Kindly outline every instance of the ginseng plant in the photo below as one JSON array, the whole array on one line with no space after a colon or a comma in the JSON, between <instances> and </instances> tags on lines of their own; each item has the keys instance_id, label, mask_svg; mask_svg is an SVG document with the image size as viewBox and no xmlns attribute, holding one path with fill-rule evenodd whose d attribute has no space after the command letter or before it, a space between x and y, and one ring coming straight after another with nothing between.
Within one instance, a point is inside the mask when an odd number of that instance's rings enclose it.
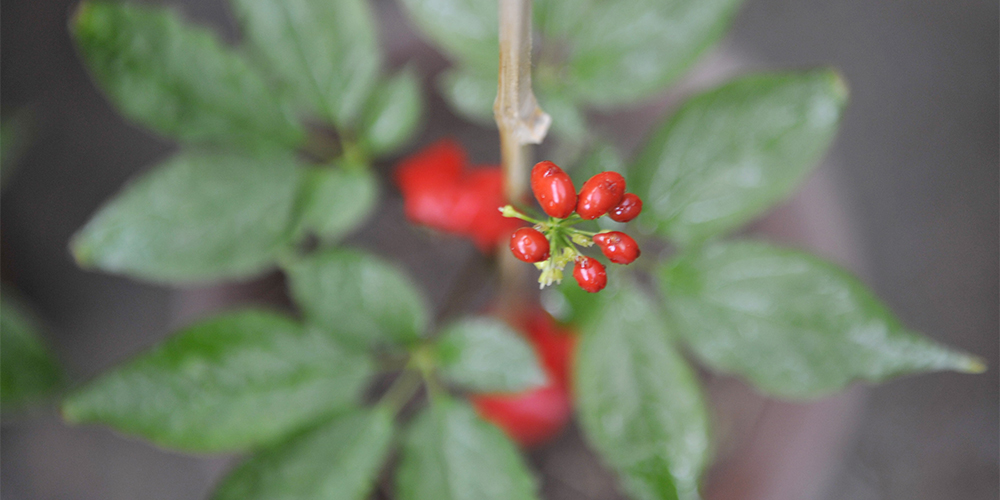
<instances>
[{"instance_id":1,"label":"ginseng plant","mask_svg":"<svg viewBox=\"0 0 1000 500\"><path fill-rule=\"evenodd\" d=\"M709 370L741 376L765 395L791 399L819 398L856 381L874 382L909 373L943 370L982 372L979 359L943 347L906 329L862 283L843 270L808 253L726 236L789 195L817 162L833 139L848 96L846 84L832 69L748 74L691 96L662 121L630 161L622 160L589 125L586 110L632 105L660 93L724 32L740 0L531 1L403 0L404 9L426 38L454 62L436 81L438 90L457 111L473 120L495 119L502 166L469 169L461 145L446 137L401 160L392 175L410 222L471 240L494 264L500 282L490 312L464 311L433 322L421 286L384 257L342 244L344 237L371 219L380 185L371 164L401 149L419 125L423 90L415 71L384 72L370 7L365 0L231 0L243 37L235 48L166 8L132 3L84 2L71 17L72 37L95 82L126 117L180 144L178 152L129 183L74 236L70 250L82 266L170 286L249 280L278 269L286 279L293 310L245 306L193 322L139 356L70 391L60 408L69 423L100 423L162 447L189 452L246 454L213 490L213 499L362 499L379 483L400 499L496 500L537 498L537 482L518 450L553 438L575 413L588 443L631 499L695 499L712 450L709 413L689 357ZM529 158L551 129L559 145L553 158Z\"/></svg>"}]
</instances>

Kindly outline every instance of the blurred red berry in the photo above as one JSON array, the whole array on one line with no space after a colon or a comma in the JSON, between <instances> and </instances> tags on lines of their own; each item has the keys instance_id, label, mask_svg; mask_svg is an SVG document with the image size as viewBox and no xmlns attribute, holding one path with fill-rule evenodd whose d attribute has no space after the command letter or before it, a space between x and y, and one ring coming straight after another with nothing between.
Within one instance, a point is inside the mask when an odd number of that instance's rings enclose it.
<instances>
[{"instance_id":1,"label":"blurred red berry","mask_svg":"<svg viewBox=\"0 0 1000 500\"><path fill-rule=\"evenodd\" d=\"M594 243L601 248L603 254L612 262L618 264L629 264L639 257L641 252L635 240L625 233L617 231L597 233L593 238Z\"/></svg>"},{"instance_id":2,"label":"blurred red berry","mask_svg":"<svg viewBox=\"0 0 1000 500\"><path fill-rule=\"evenodd\" d=\"M465 152L458 143L450 139L442 139L403 160L394 172L394 179L403 196L405 216L412 222L442 231L470 238L480 250L486 253L490 252L522 223L518 220L503 217L498 210L506 203L502 187L502 174L498 166L468 170Z\"/></svg>"},{"instance_id":3,"label":"blurred red berry","mask_svg":"<svg viewBox=\"0 0 1000 500\"><path fill-rule=\"evenodd\" d=\"M564 388L552 384L517 394L507 395L500 394L471 396L472 403L482 418L498 426L511 438L524 447L533 447L548 441L559 433L568 421L571 413L571 405L568 394Z\"/></svg>"},{"instance_id":4,"label":"blurred red berry","mask_svg":"<svg viewBox=\"0 0 1000 500\"><path fill-rule=\"evenodd\" d=\"M536 164L532 170L530 180L531 188L543 211L551 217L565 218L572 214L576 207L577 201L577 195L571 179L560 167L549 161L544 161Z\"/></svg>"},{"instance_id":5,"label":"blurred red berry","mask_svg":"<svg viewBox=\"0 0 1000 500\"><path fill-rule=\"evenodd\" d=\"M480 415L486 420L501 428L507 435L524 447L536 446L550 440L559 434L569 420L572 412L570 381L573 355L576 337L571 331L559 327L547 313L539 309L522 317L519 327L531 343L549 379L546 385L516 394L489 394L473 395L470 399Z\"/></svg>"},{"instance_id":6,"label":"blurred red berry","mask_svg":"<svg viewBox=\"0 0 1000 500\"><path fill-rule=\"evenodd\" d=\"M623 223L631 221L641 213L642 207L642 199L633 193L626 193L623 197L621 202L608 211L608 217L617 222Z\"/></svg>"},{"instance_id":7,"label":"blurred red berry","mask_svg":"<svg viewBox=\"0 0 1000 500\"><path fill-rule=\"evenodd\" d=\"M510 244L511 251L516 258L525 262L533 263L542 261L549 258L550 245L546 237L540 232L532 228L520 228L512 234Z\"/></svg>"},{"instance_id":8,"label":"blurred red berry","mask_svg":"<svg viewBox=\"0 0 1000 500\"><path fill-rule=\"evenodd\" d=\"M579 194L577 204L577 213L584 219L590 220L598 218L620 203L625 193L626 181L619 173L609 171L598 173L585 182Z\"/></svg>"},{"instance_id":9,"label":"blurred red berry","mask_svg":"<svg viewBox=\"0 0 1000 500\"><path fill-rule=\"evenodd\" d=\"M576 261L573 271L573 276L581 288L590 293L596 293L603 289L607 283L607 277L604 265L595 259L585 256L581 256Z\"/></svg>"}]
</instances>

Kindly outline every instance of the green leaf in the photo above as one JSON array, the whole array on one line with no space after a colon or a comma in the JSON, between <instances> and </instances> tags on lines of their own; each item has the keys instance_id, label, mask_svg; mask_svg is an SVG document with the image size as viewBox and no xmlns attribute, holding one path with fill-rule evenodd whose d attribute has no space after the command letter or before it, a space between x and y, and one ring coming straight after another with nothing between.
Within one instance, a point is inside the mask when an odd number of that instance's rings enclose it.
<instances>
[{"instance_id":1,"label":"green leaf","mask_svg":"<svg viewBox=\"0 0 1000 500\"><path fill-rule=\"evenodd\" d=\"M313 231L325 242L335 242L365 222L376 205L378 197L378 186L377 181L369 169L365 168L310 168L303 177L301 225L301 229Z\"/></svg>"},{"instance_id":2,"label":"green leaf","mask_svg":"<svg viewBox=\"0 0 1000 500\"><path fill-rule=\"evenodd\" d=\"M706 464L710 445L707 410L694 373L672 347L661 317L649 299L632 286L604 290L597 310L582 326L583 333L576 360L575 384L581 425L589 441L617 473L623 486L634 498L644 500L681 498L697 499L698 480Z\"/></svg>"},{"instance_id":3,"label":"green leaf","mask_svg":"<svg viewBox=\"0 0 1000 500\"><path fill-rule=\"evenodd\" d=\"M186 24L172 10L130 3L86 2L81 4L72 21L71 29L78 48L95 79L125 115L169 137L196 143L236 143L253 148L265 144L278 144L290 147L298 146L304 131L283 112L273 92L243 58L223 45L213 32Z\"/></svg>"},{"instance_id":4,"label":"green leaf","mask_svg":"<svg viewBox=\"0 0 1000 500\"><path fill-rule=\"evenodd\" d=\"M876 382L907 373L942 370L978 373L985 368L979 359L949 350L907 330L862 283L837 267L805 253L775 248L762 243L740 242L713 245L673 260L659 272L670 316L693 351L712 369L742 375L765 393L786 398L812 398L834 392L857 380Z\"/></svg>"},{"instance_id":5,"label":"green leaf","mask_svg":"<svg viewBox=\"0 0 1000 500\"><path fill-rule=\"evenodd\" d=\"M134 181L99 211L73 238L71 248L80 265L163 283L192 283L251 277L271 267L276 255L289 246L292 235L291 226L301 174L291 156L252 158L223 153L189 151L177 155Z\"/></svg>"},{"instance_id":6,"label":"green leaf","mask_svg":"<svg viewBox=\"0 0 1000 500\"><path fill-rule=\"evenodd\" d=\"M402 0L411 19L425 36L454 59L462 61L463 65L485 75L494 75L494 88L497 75L499 47L498 38L499 28L497 3L492 0ZM491 107L496 88L489 102Z\"/></svg>"},{"instance_id":7,"label":"green leaf","mask_svg":"<svg viewBox=\"0 0 1000 500\"><path fill-rule=\"evenodd\" d=\"M367 1L363 0L232 0L248 41L254 50L267 64L270 70L285 82L298 103L311 108L336 125L347 127L359 113L377 79L381 58L377 39Z\"/></svg>"},{"instance_id":8,"label":"green leaf","mask_svg":"<svg viewBox=\"0 0 1000 500\"><path fill-rule=\"evenodd\" d=\"M381 155L395 150L404 144L414 133L420 120L422 111L421 88L420 80L412 70L404 70L379 86L366 108L362 130L362 140L366 147L375 155Z\"/></svg>"},{"instance_id":9,"label":"green leaf","mask_svg":"<svg viewBox=\"0 0 1000 500\"><path fill-rule=\"evenodd\" d=\"M466 388L479 392L519 392L546 383L546 375L542 372L533 348L503 321L484 317L464 319L448 326L441 335L435 346L438 363L445 378Z\"/></svg>"},{"instance_id":10,"label":"green leaf","mask_svg":"<svg viewBox=\"0 0 1000 500\"><path fill-rule=\"evenodd\" d=\"M258 453L243 463L224 479L212 498L218 500L354 500L366 498L372 488L390 447L393 433L393 414L383 410L357 410L336 419L275 448Z\"/></svg>"},{"instance_id":11,"label":"green leaf","mask_svg":"<svg viewBox=\"0 0 1000 500\"><path fill-rule=\"evenodd\" d=\"M663 235L682 245L695 244L744 224L789 195L817 162L834 137L847 97L847 89L836 71L823 69L804 73L778 73L747 76L690 99L651 138L630 170L628 184L644 201L643 221L654 224Z\"/></svg>"},{"instance_id":12,"label":"green leaf","mask_svg":"<svg viewBox=\"0 0 1000 500\"><path fill-rule=\"evenodd\" d=\"M609 2L597 0L554 0L541 4L536 15L547 39L563 40L569 47L560 80L566 87L566 92L588 103L604 107L634 102L665 88L684 72L702 53L723 35L742 0L635 0L627 2Z\"/></svg>"},{"instance_id":13,"label":"green leaf","mask_svg":"<svg viewBox=\"0 0 1000 500\"><path fill-rule=\"evenodd\" d=\"M353 345L366 346L380 342L408 344L418 340L428 326L427 306L409 278L394 267L377 257L357 251L340 249L315 254L287 266L290 290L295 300L309 319L335 332Z\"/></svg>"},{"instance_id":14,"label":"green leaf","mask_svg":"<svg viewBox=\"0 0 1000 500\"><path fill-rule=\"evenodd\" d=\"M437 80L438 89L442 95L461 116L473 122L485 125L493 123L495 127L493 111L493 104L497 94L497 79L495 67L492 73L481 74L473 71L461 69L449 69L442 73Z\"/></svg>"},{"instance_id":15,"label":"green leaf","mask_svg":"<svg viewBox=\"0 0 1000 500\"><path fill-rule=\"evenodd\" d=\"M72 423L104 423L126 434L143 437L161 446L199 452L213 452L244 449L273 442L323 417L353 406L372 369L367 358L346 350L335 342L329 334L305 327L279 314L261 311L241 311L218 316L190 326L146 353L101 376L66 399L63 405L63 416Z\"/></svg>"},{"instance_id":16,"label":"green leaf","mask_svg":"<svg viewBox=\"0 0 1000 500\"><path fill-rule=\"evenodd\" d=\"M44 397L60 386L63 380L62 370L40 336L37 324L26 310L17 302L11 300L4 290L4 297L0 298L0 376L0 407L7 412L31 403Z\"/></svg>"},{"instance_id":17,"label":"green leaf","mask_svg":"<svg viewBox=\"0 0 1000 500\"><path fill-rule=\"evenodd\" d=\"M481 420L467 404L442 397L432 399L432 405L418 417L409 431L402 453L402 459L397 472L397 494L401 500L521 500L536 499L535 483L515 447L500 430Z\"/></svg>"},{"instance_id":18,"label":"green leaf","mask_svg":"<svg viewBox=\"0 0 1000 500\"><path fill-rule=\"evenodd\" d=\"M552 118L551 130L562 138L577 141L586 141L588 134L587 130L588 126L587 120L583 112L571 98L562 91L540 90L538 97L539 106ZM496 94L496 82L493 83L494 94Z\"/></svg>"}]
</instances>

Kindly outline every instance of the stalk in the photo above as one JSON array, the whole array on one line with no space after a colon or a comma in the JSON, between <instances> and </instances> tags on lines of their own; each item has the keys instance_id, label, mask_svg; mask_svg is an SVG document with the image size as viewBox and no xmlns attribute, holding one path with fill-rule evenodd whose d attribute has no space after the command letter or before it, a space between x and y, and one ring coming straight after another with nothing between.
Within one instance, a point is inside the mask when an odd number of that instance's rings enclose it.
<instances>
[{"instance_id":1,"label":"stalk","mask_svg":"<svg viewBox=\"0 0 1000 500\"><path fill-rule=\"evenodd\" d=\"M504 192L509 203L520 203L525 197L527 191L529 152L527 145L541 143L547 132L552 119L538 105L531 88L531 22L532 0L499 0L499 67L498 94L494 104L494 116L500 133L501 159L504 182ZM509 253L500 250L500 307L503 314L512 314L519 308L523 292L526 288L529 266L525 266Z\"/></svg>"}]
</instances>

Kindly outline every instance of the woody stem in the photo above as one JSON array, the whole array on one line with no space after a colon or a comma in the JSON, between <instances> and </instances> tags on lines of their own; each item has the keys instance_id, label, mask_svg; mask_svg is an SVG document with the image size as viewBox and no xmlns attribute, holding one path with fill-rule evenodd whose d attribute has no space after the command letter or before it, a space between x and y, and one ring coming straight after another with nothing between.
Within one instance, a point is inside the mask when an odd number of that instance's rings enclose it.
<instances>
[{"instance_id":1,"label":"woody stem","mask_svg":"<svg viewBox=\"0 0 1000 500\"><path fill-rule=\"evenodd\" d=\"M532 0L499 0L499 67L498 92L494 105L494 116L499 130L505 195L510 203L522 202L527 192L529 154L527 144L540 144L547 132L552 119L539 108L531 89L531 22ZM503 314L513 314L520 305L528 270L508 252L500 251L500 307Z\"/></svg>"}]
</instances>

